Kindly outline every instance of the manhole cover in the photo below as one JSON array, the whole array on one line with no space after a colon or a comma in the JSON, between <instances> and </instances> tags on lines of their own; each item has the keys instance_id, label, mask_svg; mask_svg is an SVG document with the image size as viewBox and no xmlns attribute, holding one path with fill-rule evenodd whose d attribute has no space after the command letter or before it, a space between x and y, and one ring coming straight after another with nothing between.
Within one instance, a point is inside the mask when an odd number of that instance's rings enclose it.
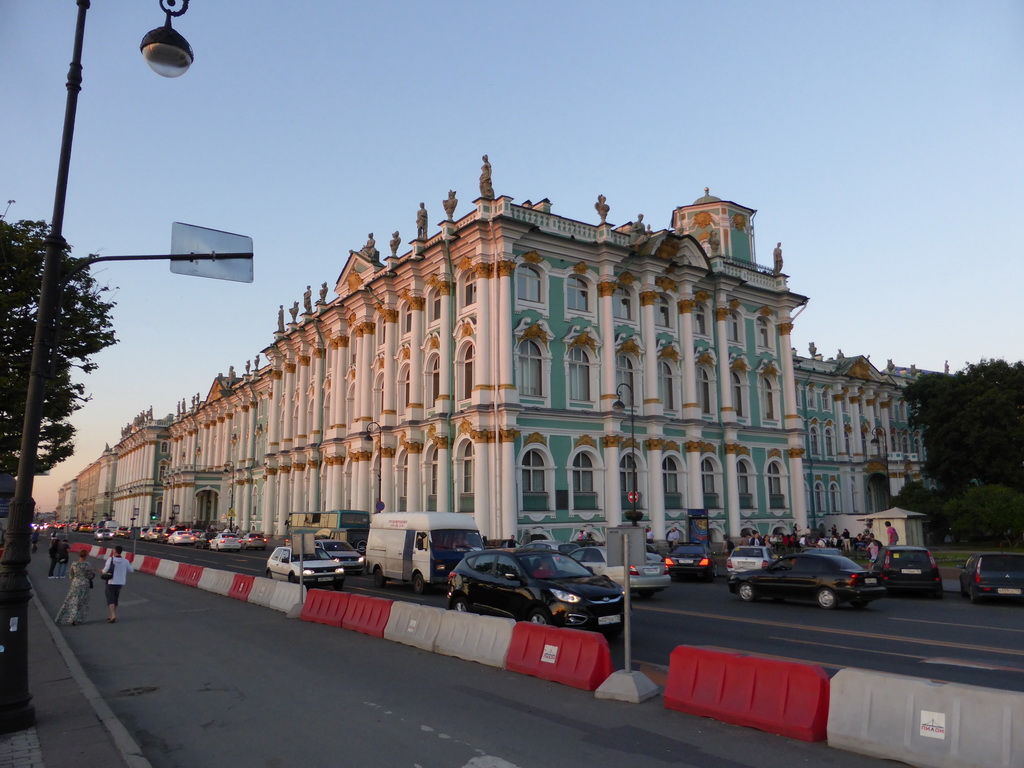
<instances>
[{"instance_id":1,"label":"manhole cover","mask_svg":"<svg viewBox=\"0 0 1024 768\"><path fill-rule=\"evenodd\" d=\"M158 687L148 686L138 687L126 689L119 692L119 695L124 696L138 696L154 692L158 690Z\"/></svg>"}]
</instances>

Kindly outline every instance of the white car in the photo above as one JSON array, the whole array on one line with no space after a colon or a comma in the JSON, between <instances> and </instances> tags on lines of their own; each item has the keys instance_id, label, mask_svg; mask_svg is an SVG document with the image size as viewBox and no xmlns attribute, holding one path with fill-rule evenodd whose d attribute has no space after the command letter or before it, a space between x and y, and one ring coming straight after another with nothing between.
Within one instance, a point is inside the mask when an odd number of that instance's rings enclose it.
<instances>
[{"instance_id":1,"label":"white car","mask_svg":"<svg viewBox=\"0 0 1024 768\"><path fill-rule=\"evenodd\" d=\"M341 563L332 557L324 549L316 548L310 553L304 554L301 559L301 579L307 586L314 587L333 586L335 590L342 590L345 578L345 568ZM298 554L293 552L291 547L277 547L268 559L265 573L268 578L286 580L293 583L298 583L300 578L300 559Z\"/></svg>"},{"instance_id":2,"label":"white car","mask_svg":"<svg viewBox=\"0 0 1024 768\"><path fill-rule=\"evenodd\" d=\"M228 533L221 533L209 540L209 549L221 551L226 550L241 551L241 544L236 535Z\"/></svg>"},{"instance_id":3,"label":"white car","mask_svg":"<svg viewBox=\"0 0 1024 768\"><path fill-rule=\"evenodd\" d=\"M630 565L630 582L631 592L635 592L642 598L647 598L669 586L671 579L663 558L658 554L647 552L644 565ZM596 575L606 575L618 584L624 586L625 574L623 566L607 566L607 550L603 547L584 547L571 552L570 556L589 568Z\"/></svg>"},{"instance_id":4,"label":"white car","mask_svg":"<svg viewBox=\"0 0 1024 768\"><path fill-rule=\"evenodd\" d=\"M727 568L729 575L744 571L765 569L778 558L768 546L738 546L730 553L727 559Z\"/></svg>"},{"instance_id":5,"label":"white car","mask_svg":"<svg viewBox=\"0 0 1024 768\"><path fill-rule=\"evenodd\" d=\"M113 530L105 528L97 528L94 534L94 539L97 541L109 540L113 539Z\"/></svg>"},{"instance_id":6,"label":"white car","mask_svg":"<svg viewBox=\"0 0 1024 768\"><path fill-rule=\"evenodd\" d=\"M193 531L185 530L179 530L171 533L167 540L168 545L177 545L181 544L188 545L194 545L196 541L196 536Z\"/></svg>"}]
</instances>

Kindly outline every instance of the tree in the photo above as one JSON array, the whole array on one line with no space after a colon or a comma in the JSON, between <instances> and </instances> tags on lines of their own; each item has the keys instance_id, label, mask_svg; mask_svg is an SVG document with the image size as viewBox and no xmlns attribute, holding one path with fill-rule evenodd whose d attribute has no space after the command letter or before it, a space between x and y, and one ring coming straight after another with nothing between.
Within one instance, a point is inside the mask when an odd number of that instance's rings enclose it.
<instances>
[{"instance_id":1,"label":"tree","mask_svg":"<svg viewBox=\"0 0 1024 768\"><path fill-rule=\"evenodd\" d=\"M892 498L891 506L927 515L928 519L926 528L931 543L942 543L950 528L950 521L944 508L946 497L938 491L928 488L921 481L909 481L901 489L898 495Z\"/></svg>"},{"instance_id":2,"label":"tree","mask_svg":"<svg viewBox=\"0 0 1024 768\"><path fill-rule=\"evenodd\" d=\"M11 223L0 220L0 472L17 472L45 248L44 240L49 230L45 221L22 221ZM96 366L89 358L117 342L110 317L114 304L103 300L107 288L98 286L86 269L71 278L64 287L50 370L46 382L37 471L45 471L73 455L75 430L68 419L89 400L84 384L72 380L73 369L89 374ZM67 248L62 255L61 275L67 275L76 264Z\"/></svg>"},{"instance_id":3,"label":"tree","mask_svg":"<svg viewBox=\"0 0 1024 768\"><path fill-rule=\"evenodd\" d=\"M1010 364L1002 360L981 361L951 376L940 374L923 374L903 391L910 408L910 422L913 427L922 429L927 456L925 471L948 497L956 496L971 486L999 484L1024 491L1024 362Z\"/></svg>"},{"instance_id":4,"label":"tree","mask_svg":"<svg viewBox=\"0 0 1024 768\"><path fill-rule=\"evenodd\" d=\"M1024 531L1024 495L1017 490L1000 485L970 487L962 494L946 502L944 509L952 521L954 533L964 537L1017 541Z\"/></svg>"}]
</instances>

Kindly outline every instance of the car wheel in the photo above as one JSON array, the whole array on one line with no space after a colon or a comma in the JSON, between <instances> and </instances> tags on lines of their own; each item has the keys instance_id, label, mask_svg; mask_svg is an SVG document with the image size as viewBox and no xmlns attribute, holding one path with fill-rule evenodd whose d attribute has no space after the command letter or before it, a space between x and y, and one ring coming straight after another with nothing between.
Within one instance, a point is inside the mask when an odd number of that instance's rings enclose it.
<instances>
[{"instance_id":1,"label":"car wheel","mask_svg":"<svg viewBox=\"0 0 1024 768\"><path fill-rule=\"evenodd\" d=\"M273 579L273 574L271 570L267 569L265 573L266 578L271 579Z\"/></svg>"},{"instance_id":2,"label":"car wheel","mask_svg":"<svg viewBox=\"0 0 1024 768\"><path fill-rule=\"evenodd\" d=\"M610 629L606 629L600 630L606 639L614 639L618 637L622 634L623 630L623 626L621 624Z\"/></svg>"},{"instance_id":3,"label":"car wheel","mask_svg":"<svg viewBox=\"0 0 1024 768\"><path fill-rule=\"evenodd\" d=\"M853 608L860 609L866 608L869 602L862 600L855 600L850 602L850 604Z\"/></svg>"},{"instance_id":4,"label":"car wheel","mask_svg":"<svg viewBox=\"0 0 1024 768\"><path fill-rule=\"evenodd\" d=\"M378 566L374 568L373 575L373 583L375 587L380 588L384 587L387 580L384 576L381 568Z\"/></svg>"},{"instance_id":5,"label":"car wheel","mask_svg":"<svg viewBox=\"0 0 1024 768\"><path fill-rule=\"evenodd\" d=\"M553 622L552 616L548 610L544 608L536 608L531 611L528 617L529 622L542 625L551 625Z\"/></svg>"},{"instance_id":6,"label":"car wheel","mask_svg":"<svg viewBox=\"0 0 1024 768\"><path fill-rule=\"evenodd\" d=\"M828 588L822 588L818 590L816 597L818 604L821 608L828 610L835 609L838 605L838 600L834 591Z\"/></svg>"},{"instance_id":7,"label":"car wheel","mask_svg":"<svg viewBox=\"0 0 1024 768\"><path fill-rule=\"evenodd\" d=\"M960 588L960 592L961 596L965 598L969 596L967 590L966 590L961 581Z\"/></svg>"},{"instance_id":8,"label":"car wheel","mask_svg":"<svg viewBox=\"0 0 1024 768\"><path fill-rule=\"evenodd\" d=\"M976 590L973 586L970 589L969 596L972 603L977 603L981 602L982 598L980 594Z\"/></svg>"},{"instance_id":9,"label":"car wheel","mask_svg":"<svg viewBox=\"0 0 1024 768\"><path fill-rule=\"evenodd\" d=\"M291 583L298 583L298 580L294 573L289 573L288 576L288 581Z\"/></svg>"},{"instance_id":10,"label":"car wheel","mask_svg":"<svg viewBox=\"0 0 1024 768\"><path fill-rule=\"evenodd\" d=\"M656 590L645 589L641 590L638 590L637 595L642 599L647 599L651 598L654 594Z\"/></svg>"},{"instance_id":11,"label":"car wheel","mask_svg":"<svg viewBox=\"0 0 1024 768\"><path fill-rule=\"evenodd\" d=\"M451 609L457 612L466 613L470 612L469 605L465 597L460 595L452 599Z\"/></svg>"},{"instance_id":12,"label":"car wheel","mask_svg":"<svg viewBox=\"0 0 1024 768\"><path fill-rule=\"evenodd\" d=\"M415 594L420 595L424 594L427 590L427 584L421 573L417 571L413 574L412 581L412 587Z\"/></svg>"},{"instance_id":13,"label":"car wheel","mask_svg":"<svg viewBox=\"0 0 1024 768\"><path fill-rule=\"evenodd\" d=\"M750 583L744 582L738 586L737 591L738 594L741 599L746 602L753 602L756 598L756 594L753 586Z\"/></svg>"},{"instance_id":14,"label":"car wheel","mask_svg":"<svg viewBox=\"0 0 1024 768\"><path fill-rule=\"evenodd\" d=\"M943 599L944 597L944 590L940 587L933 593L933 597L936 599Z\"/></svg>"}]
</instances>

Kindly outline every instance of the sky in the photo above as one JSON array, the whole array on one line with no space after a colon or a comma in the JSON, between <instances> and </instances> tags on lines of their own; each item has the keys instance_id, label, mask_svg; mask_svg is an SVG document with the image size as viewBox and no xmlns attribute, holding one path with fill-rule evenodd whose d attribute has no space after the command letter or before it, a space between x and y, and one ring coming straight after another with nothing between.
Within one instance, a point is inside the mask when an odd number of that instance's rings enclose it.
<instances>
[{"instance_id":1,"label":"sky","mask_svg":"<svg viewBox=\"0 0 1024 768\"><path fill-rule=\"evenodd\" d=\"M669 227L672 209L710 193L755 209L757 262L771 266L774 245L781 241L791 290L811 298L794 325L793 346L804 355L811 341L824 356L870 354L872 363L955 371L983 359L1024 360L1018 307L1024 272L1019 226L1024 208L1024 3L1007 1L726 2L573 0L513 3L394 1L269 3L235 0L195 0L173 24L195 50L195 63L183 77L168 80L152 73L138 51L143 34L165 21L157 0L94 0L88 14L64 234L77 256L157 254L168 252L172 221L252 236L256 281L246 284L172 275L166 262L98 264L91 270L117 302L113 317L119 343L95 357L99 369L83 378L92 400L75 415L76 454L34 485L38 511L55 509L58 489L119 439L121 428L144 410L164 415L272 343L279 305L300 301L307 285L334 284L347 258L371 233L385 245L395 229L408 244L420 201L425 201L435 233L449 188L463 201L455 217L471 211L483 154L489 154L496 193L521 201L549 198L556 214L597 224L596 195L606 195L616 227L643 213L655 229ZM74 0L0 0L0 206L9 221L50 219L76 17Z\"/></svg>"}]
</instances>

